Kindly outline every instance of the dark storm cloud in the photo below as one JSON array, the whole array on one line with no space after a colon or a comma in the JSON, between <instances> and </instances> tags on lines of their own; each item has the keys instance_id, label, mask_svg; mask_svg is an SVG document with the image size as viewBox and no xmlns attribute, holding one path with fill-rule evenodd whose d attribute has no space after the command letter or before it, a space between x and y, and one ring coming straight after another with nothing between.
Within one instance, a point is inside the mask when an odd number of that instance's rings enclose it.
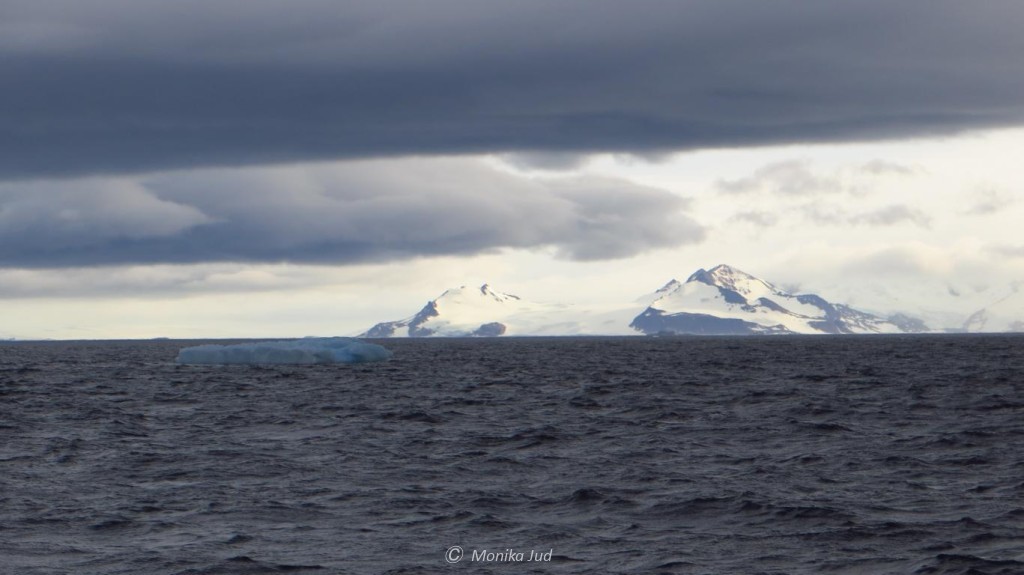
<instances>
[{"instance_id":1,"label":"dark storm cloud","mask_svg":"<svg viewBox=\"0 0 1024 575\"><path fill-rule=\"evenodd\" d=\"M167 173L140 181L126 177L0 183L0 266L29 268L162 263L234 262L286 262L336 264L397 260L423 256L472 254L504 248L553 248L558 256L579 261L627 257L653 249L678 246L703 240L705 230L685 214L688 201L667 191L606 178L533 179L507 173L480 162L462 159L396 159L270 168L214 169Z\"/></svg>"},{"instance_id":2,"label":"dark storm cloud","mask_svg":"<svg viewBox=\"0 0 1024 575\"><path fill-rule=\"evenodd\" d=\"M501 159L510 166L522 171L571 171L581 167L587 163L589 156L585 154L570 152L522 152L503 155Z\"/></svg>"},{"instance_id":3,"label":"dark storm cloud","mask_svg":"<svg viewBox=\"0 0 1024 575\"><path fill-rule=\"evenodd\" d=\"M601 150L634 152L789 142L901 137L1020 123L1024 115L1024 5L1017 0L896 2L876 0L854 2L714 0L620 2L608 0L481 2L477 0L396 1L256 0L91 0L4 0L0 12L0 177L9 178L384 155L480 152L578 153Z\"/></svg>"}]
</instances>

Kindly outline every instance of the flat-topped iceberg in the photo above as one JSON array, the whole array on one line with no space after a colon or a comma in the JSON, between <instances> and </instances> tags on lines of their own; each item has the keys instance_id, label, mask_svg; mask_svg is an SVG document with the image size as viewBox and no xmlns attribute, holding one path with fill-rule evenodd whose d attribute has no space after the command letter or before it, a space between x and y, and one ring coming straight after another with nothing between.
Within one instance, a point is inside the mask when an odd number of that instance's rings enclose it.
<instances>
[{"instance_id":1,"label":"flat-topped iceberg","mask_svg":"<svg viewBox=\"0 0 1024 575\"><path fill-rule=\"evenodd\" d=\"M176 363L198 365L248 364L254 365L277 364L304 364L361 363L387 360L392 356L392 352L379 345L364 342L353 338L333 337L329 338L307 338L295 340L259 342L231 345L202 345L180 349Z\"/></svg>"}]
</instances>

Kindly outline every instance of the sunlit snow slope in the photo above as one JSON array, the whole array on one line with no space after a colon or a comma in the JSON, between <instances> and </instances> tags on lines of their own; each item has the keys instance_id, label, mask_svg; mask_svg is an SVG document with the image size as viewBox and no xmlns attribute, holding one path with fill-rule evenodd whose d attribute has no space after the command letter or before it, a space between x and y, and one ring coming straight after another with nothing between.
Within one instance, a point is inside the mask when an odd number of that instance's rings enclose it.
<instances>
[{"instance_id":1,"label":"sunlit snow slope","mask_svg":"<svg viewBox=\"0 0 1024 575\"><path fill-rule=\"evenodd\" d=\"M485 284L479 287L461 287L447 290L437 298L428 302L418 313L406 319L380 323L363 333L360 337L451 337L516 335L523 336L566 335L627 335L637 333L628 327L629 321L637 312L637 307L627 306L604 309L586 309L573 305L530 302L517 296L497 291Z\"/></svg>"},{"instance_id":2,"label":"sunlit snow slope","mask_svg":"<svg viewBox=\"0 0 1024 575\"><path fill-rule=\"evenodd\" d=\"M816 334L897 333L916 330L840 304L832 304L819 296L811 294L789 294L762 280L727 265L720 265L708 270L698 270L683 283L673 280L659 291L662 295L632 321L631 327L643 333L716 334L720 335L789 333Z\"/></svg>"}]
</instances>

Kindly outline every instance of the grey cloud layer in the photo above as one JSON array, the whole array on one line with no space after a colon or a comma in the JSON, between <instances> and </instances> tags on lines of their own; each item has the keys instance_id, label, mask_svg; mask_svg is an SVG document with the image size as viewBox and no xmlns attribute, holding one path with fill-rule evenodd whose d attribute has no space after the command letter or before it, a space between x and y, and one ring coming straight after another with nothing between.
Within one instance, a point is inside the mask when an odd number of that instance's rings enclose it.
<instances>
[{"instance_id":1,"label":"grey cloud layer","mask_svg":"<svg viewBox=\"0 0 1024 575\"><path fill-rule=\"evenodd\" d=\"M582 260L628 257L647 250L701 241L705 230L685 214L687 200L668 192L617 180L593 178L532 179L510 174L475 161L452 159L406 159L268 168L203 170L167 173L140 181L128 178L0 183L0 267L48 267L154 263L263 262L348 263L391 260L430 255L471 254L494 249L554 247L560 257Z\"/></svg>"},{"instance_id":2,"label":"grey cloud layer","mask_svg":"<svg viewBox=\"0 0 1024 575\"><path fill-rule=\"evenodd\" d=\"M769 209L743 209L732 215L731 220L746 223L758 228L769 228L778 225L785 216L796 214L812 224L823 226L847 225L854 226L885 227L912 224L922 228L929 228L932 216L917 208L906 204L890 203L867 210L853 211L836 197L864 196L879 191L874 184L880 178L908 178L918 173L914 169L892 161L876 159L861 165L839 169L823 170L806 160L788 160L771 163L754 170L750 175L734 179L720 179L715 184L718 193L748 202L758 200L770 202Z\"/></svg>"},{"instance_id":3,"label":"grey cloud layer","mask_svg":"<svg viewBox=\"0 0 1024 575\"><path fill-rule=\"evenodd\" d=\"M1002 210L1012 205L1018 201L1014 195L1006 191L992 188L982 188L972 193L972 205L962 213L967 215L978 216L985 216L998 213Z\"/></svg>"},{"instance_id":4,"label":"grey cloud layer","mask_svg":"<svg viewBox=\"0 0 1024 575\"><path fill-rule=\"evenodd\" d=\"M798 159L769 163L747 176L735 179L722 179L715 183L718 191L727 194L748 194L762 192L784 196L808 196L846 192L856 192L863 186L863 182L844 181L852 177L861 180L865 177L910 176L916 173L914 169L895 162L875 159L847 172L846 179L838 172L822 172L814 169L810 162Z\"/></svg>"},{"instance_id":5,"label":"grey cloud layer","mask_svg":"<svg viewBox=\"0 0 1024 575\"><path fill-rule=\"evenodd\" d=\"M800 160L788 160L767 165L757 170L749 176L732 180L720 180L717 184L719 191L729 194L745 194L761 191L788 196L801 196L845 191L845 184L833 175L820 175L812 171L808 162Z\"/></svg>"},{"instance_id":6,"label":"grey cloud layer","mask_svg":"<svg viewBox=\"0 0 1024 575\"><path fill-rule=\"evenodd\" d=\"M601 150L631 152L800 141L898 137L1020 123L1024 115L1024 5L1017 0L993 0L981 3L954 0L854 2L715 0L617 2L609 0L482 2L475 0L400 1L222 0L217 2L145 0L5 0L0 11L0 178L109 172L379 155L551 151L567 153Z\"/></svg>"}]
</instances>

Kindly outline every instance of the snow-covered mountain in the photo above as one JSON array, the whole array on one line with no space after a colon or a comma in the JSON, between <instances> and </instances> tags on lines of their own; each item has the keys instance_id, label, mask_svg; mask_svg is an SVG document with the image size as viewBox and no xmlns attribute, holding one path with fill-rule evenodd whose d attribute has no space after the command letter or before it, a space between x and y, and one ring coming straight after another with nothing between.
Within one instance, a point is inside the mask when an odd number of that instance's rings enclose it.
<instances>
[{"instance_id":1,"label":"snow-covered mountain","mask_svg":"<svg viewBox=\"0 0 1024 575\"><path fill-rule=\"evenodd\" d=\"M530 307L517 296L495 291L485 284L477 288L462 287L447 290L435 299L430 301L416 314L406 319L379 323L364 333L360 337L416 337L439 336L500 336L507 332L508 326L500 320Z\"/></svg>"},{"instance_id":2,"label":"snow-covered mountain","mask_svg":"<svg viewBox=\"0 0 1024 575\"><path fill-rule=\"evenodd\" d=\"M629 335L637 333L628 327L630 319L637 313L638 307L634 305L615 306L608 308L584 308L574 304L543 303L528 301L517 296L497 291L486 284L479 287L461 287L447 290L435 299L430 301L415 315L402 320L378 323L359 337L460 337L513 335L524 336L567 335Z\"/></svg>"},{"instance_id":3,"label":"snow-covered mountain","mask_svg":"<svg viewBox=\"0 0 1024 575\"><path fill-rule=\"evenodd\" d=\"M818 282L819 290L814 293L828 294L831 301L840 301L859 309L876 310L883 313L876 313L895 321L904 318L912 318L927 325L930 331L951 333L964 332L1005 332L1024 322L1024 293L1016 296L1024 284L1004 284L992 281L982 274L960 274L944 278L920 278L898 274L893 276L868 280L861 278L851 281L835 278Z\"/></svg>"},{"instance_id":4,"label":"snow-covered mountain","mask_svg":"<svg viewBox=\"0 0 1024 575\"><path fill-rule=\"evenodd\" d=\"M683 283L673 280L656 292L661 295L631 322L631 328L646 334L668 333L733 335L744 334L819 334L894 333L926 331L927 327L912 318L897 315L888 320L839 304L832 304L816 294L790 294L765 281L726 265L720 265L709 270L699 269Z\"/></svg>"},{"instance_id":5,"label":"snow-covered mountain","mask_svg":"<svg viewBox=\"0 0 1024 575\"><path fill-rule=\"evenodd\" d=\"M971 308L950 309L946 316L927 315L912 307L905 313L895 313L884 318L843 304L833 303L816 294L795 294L727 265L719 265L709 270L700 269L683 282L675 280L632 301L600 308L586 307L570 303L537 303L495 290L488 285L449 289L407 319L379 323L360 335L364 337L439 337L493 336L685 334L841 334L912 333L934 331L999 332L1024 331L1024 290L1008 289L998 293L978 293ZM896 306L876 305L875 309L901 309L912 302L900 300ZM933 316L946 321L932 321Z\"/></svg>"},{"instance_id":6,"label":"snow-covered mountain","mask_svg":"<svg viewBox=\"0 0 1024 575\"><path fill-rule=\"evenodd\" d=\"M991 304L971 314L965 321L963 325L963 331L972 332L1024 332L1024 292L1014 285L1012 291Z\"/></svg>"}]
</instances>

